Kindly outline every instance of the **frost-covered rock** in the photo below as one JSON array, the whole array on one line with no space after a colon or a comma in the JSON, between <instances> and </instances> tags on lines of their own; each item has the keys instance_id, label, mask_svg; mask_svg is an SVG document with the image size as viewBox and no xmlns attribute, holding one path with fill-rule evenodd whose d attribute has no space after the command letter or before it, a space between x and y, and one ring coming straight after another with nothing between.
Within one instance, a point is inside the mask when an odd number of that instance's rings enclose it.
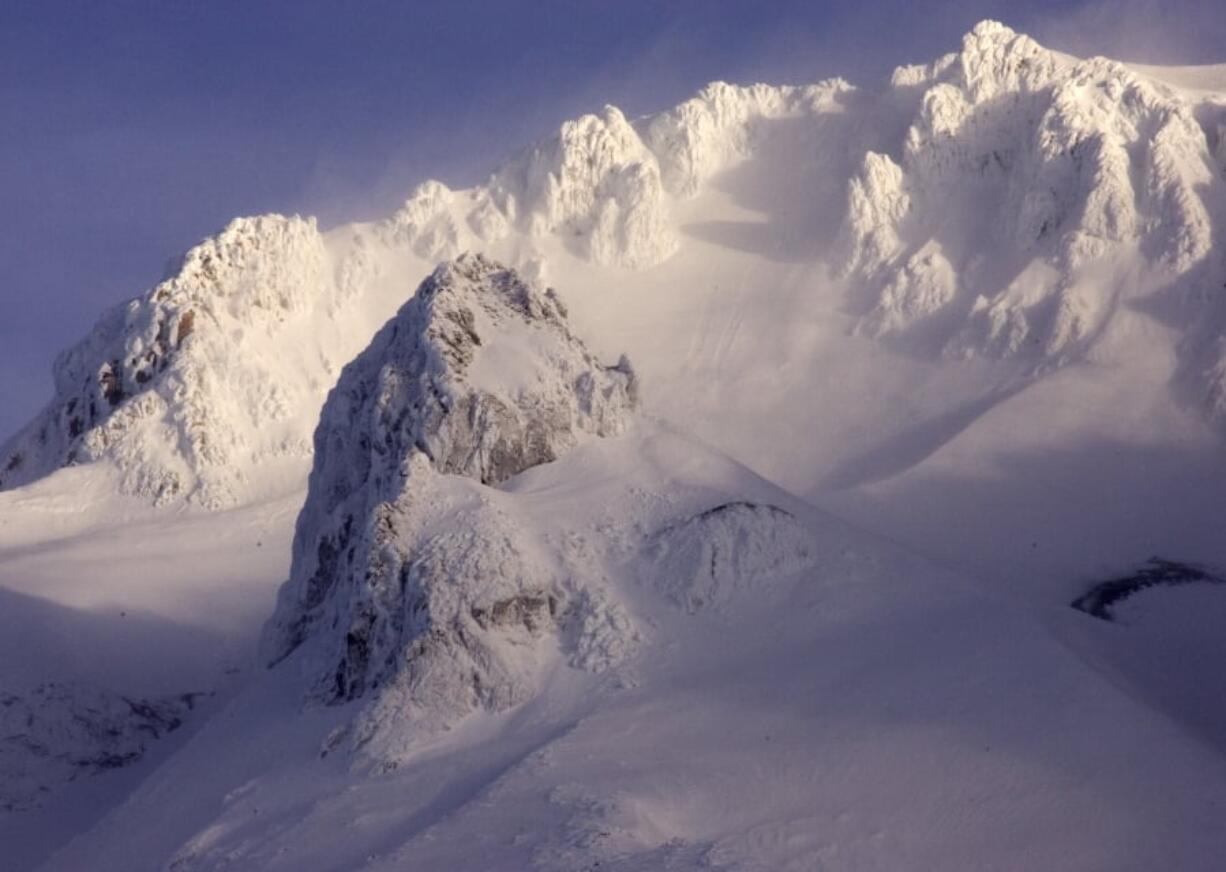
<instances>
[{"instance_id":1,"label":"frost-covered rock","mask_svg":"<svg viewBox=\"0 0 1226 872\"><path fill-rule=\"evenodd\" d=\"M68 782L134 764L141 759L150 743L179 728L197 702L198 694L152 699L127 698L95 687L52 683L41 685L27 693L0 692L0 813L35 809Z\"/></svg>"},{"instance_id":2,"label":"frost-covered rock","mask_svg":"<svg viewBox=\"0 0 1226 872\"><path fill-rule=\"evenodd\" d=\"M644 267L660 262L673 253L678 243L668 215L667 204L657 162L627 119L615 107L607 106L601 115L588 115L563 124L557 136L544 142L503 168L489 182L490 197L517 226L532 237L556 234L575 239L580 253L598 264Z\"/></svg>"},{"instance_id":3,"label":"frost-covered rock","mask_svg":"<svg viewBox=\"0 0 1226 872\"><path fill-rule=\"evenodd\" d=\"M419 186L397 212L378 227L385 238L392 245L407 245L420 258L433 262L454 258L464 251L478 249L484 245L500 240L511 231L506 217L493 203L484 188L455 192L438 181L429 181Z\"/></svg>"},{"instance_id":4,"label":"frost-covered rock","mask_svg":"<svg viewBox=\"0 0 1226 872\"><path fill-rule=\"evenodd\" d=\"M875 307L861 324L872 335L879 336L897 331L916 321L939 312L958 295L958 274L937 241L933 240L917 250L888 280Z\"/></svg>"},{"instance_id":5,"label":"frost-covered rock","mask_svg":"<svg viewBox=\"0 0 1226 872\"><path fill-rule=\"evenodd\" d=\"M847 214L842 242L842 271L847 272L859 271L871 275L894 261L903 248L902 234L904 221L911 209L911 201L903 169L888 156L870 151L864 155L861 172L849 182Z\"/></svg>"},{"instance_id":6,"label":"frost-covered rock","mask_svg":"<svg viewBox=\"0 0 1226 872\"><path fill-rule=\"evenodd\" d=\"M815 565L818 556L813 536L788 512L775 506L731 501L670 525L654 534L646 544L641 571L648 580L658 586L673 602L691 612L726 603L731 597L766 583L772 577L801 571Z\"/></svg>"},{"instance_id":7,"label":"frost-covered rock","mask_svg":"<svg viewBox=\"0 0 1226 872\"><path fill-rule=\"evenodd\" d=\"M896 100L915 106L913 118L894 158L869 153L860 174L850 181L841 268L874 284L879 293L866 325L872 333L898 332L944 309L963 314L945 350L954 355L1011 355L1025 352L1059 362L1074 355L1096 336L1115 307L1117 289L1098 267L1117 255L1137 251L1172 282L1191 280L1212 255L1214 215L1226 215L1226 189L1192 105L1177 92L1144 79L1122 65L1100 58L1071 63L1002 25L985 21L965 37L961 51L929 66L899 69L892 80Z\"/></svg>"},{"instance_id":8,"label":"frost-covered rock","mask_svg":"<svg viewBox=\"0 0 1226 872\"><path fill-rule=\"evenodd\" d=\"M59 356L54 367L56 398L35 420L0 449L0 487L15 487L68 465L107 459L117 466L124 491L163 503L185 495L208 507L234 503L246 469L263 457L307 453L306 435L285 424L319 399L324 388L308 369L281 366L273 350L288 325L327 303L333 284L329 258L313 219L266 216L233 221L222 233L188 251L175 273L144 296L107 311L87 338Z\"/></svg>"},{"instance_id":9,"label":"frost-covered rock","mask_svg":"<svg viewBox=\"0 0 1226 872\"><path fill-rule=\"evenodd\" d=\"M773 86L761 84L743 87L721 82L711 83L693 98L670 110L651 117L642 124L645 142L657 159L666 190L678 197L692 197L717 173L752 155L760 135L762 122L787 118L812 117L836 111L842 99L854 90L846 81L835 79L809 86Z\"/></svg>"},{"instance_id":10,"label":"frost-covered rock","mask_svg":"<svg viewBox=\"0 0 1226 872\"><path fill-rule=\"evenodd\" d=\"M581 624L603 608L598 598L574 596L551 551L494 500L488 487L560 456L586 437L616 435L626 426L634 403L635 383L628 362L603 367L568 329L565 308L551 290L541 291L505 267L475 254L439 266L365 351L345 369L322 412L308 496L296 528L292 569L264 638L265 657L274 664L301 647L307 648L312 699L333 704L378 694L356 729L361 743L392 741L380 726L408 718L425 726L447 723L477 706L499 710L521 700L530 690L541 640L572 620Z\"/></svg>"}]
</instances>

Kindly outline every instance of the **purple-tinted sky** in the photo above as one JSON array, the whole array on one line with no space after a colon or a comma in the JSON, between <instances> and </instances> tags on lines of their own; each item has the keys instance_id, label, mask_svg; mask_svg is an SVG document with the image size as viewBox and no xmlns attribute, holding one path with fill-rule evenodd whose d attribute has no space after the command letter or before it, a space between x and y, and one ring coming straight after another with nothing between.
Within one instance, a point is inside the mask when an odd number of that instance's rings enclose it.
<instances>
[{"instance_id":1,"label":"purple-tinted sky","mask_svg":"<svg viewBox=\"0 0 1226 872\"><path fill-rule=\"evenodd\" d=\"M1226 7L1221 0L1188 0L1057 3L995 0L784 2L643 2L639 0L483 2L191 2L184 0L45 2L6 1L0 14L0 440L21 425L51 396L50 365L55 353L85 333L105 306L142 292L161 276L165 262L237 215L272 211L320 214L325 223L386 214L420 180L433 176L455 185L477 181L500 160L570 117L612 102L634 115L677 104L709 80L801 82L837 75L865 83L900 63L930 59L957 46L958 37L982 17L998 18L1056 48L1157 62L1206 63L1226 60Z\"/></svg>"}]
</instances>

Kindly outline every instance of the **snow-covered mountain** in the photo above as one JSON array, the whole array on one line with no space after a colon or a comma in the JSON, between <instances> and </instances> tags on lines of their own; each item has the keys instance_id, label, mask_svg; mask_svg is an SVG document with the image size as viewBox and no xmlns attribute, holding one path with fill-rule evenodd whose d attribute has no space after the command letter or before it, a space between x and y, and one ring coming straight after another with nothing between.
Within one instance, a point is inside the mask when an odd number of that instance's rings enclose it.
<instances>
[{"instance_id":1,"label":"snow-covered mountain","mask_svg":"<svg viewBox=\"0 0 1226 872\"><path fill-rule=\"evenodd\" d=\"M0 450L0 487L19 486L66 464L113 461L125 490L165 503L183 496L219 508L249 498L251 472L271 459L309 456L314 416L336 374L394 307L386 276L473 250L489 250L544 281L546 239L594 265L646 269L666 261L680 246L677 212L718 174L747 160L774 161L781 139L798 146L783 169L811 204L784 232L796 251L855 281L862 332L951 356L1020 356L1047 367L1085 358L1121 306L1150 304L1168 309L1185 337L1183 378L1212 416L1226 412L1226 366L1219 230L1226 212L1223 146L1226 107L1219 98L1180 91L1105 58L1077 61L1050 51L1002 25L985 21L965 37L961 50L926 65L900 67L885 89L870 93L838 80L805 87L712 85L680 107L631 122L614 107L563 125L558 134L512 160L481 186L460 192L429 181L387 221L319 233L313 221L275 216L240 220L187 254L173 275L142 298L107 312L91 335L56 360L56 398L42 415Z\"/></svg>"},{"instance_id":2,"label":"snow-covered mountain","mask_svg":"<svg viewBox=\"0 0 1226 872\"><path fill-rule=\"evenodd\" d=\"M898 69L892 80L896 94L916 94L914 118L895 154L867 152L861 173L852 183L844 267L881 286L864 326L873 334L901 333L930 319L943 322L946 354L1026 354L1061 363L1085 353L1119 306L1159 290L1191 296L1215 295L1223 269L1216 231L1226 213L1226 181L1190 101L1110 60L1095 58L1073 63L998 24L984 23L967 36L962 51L927 66Z\"/></svg>"},{"instance_id":3,"label":"snow-covered mountain","mask_svg":"<svg viewBox=\"0 0 1226 872\"><path fill-rule=\"evenodd\" d=\"M387 219L320 230L311 218L243 218L187 253L156 288L110 312L55 364L56 397L0 450L0 720L28 725L0 738L7 789L0 833L19 869L420 869L1215 868L1226 838L1217 820L1226 780L1226 687L1217 676L1222 599L1220 518L1226 463L1218 422L1226 413L1226 90L1213 71L1137 67L1055 53L1000 24L983 22L950 54L865 88L838 79L807 86L711 85L675 109L631 120L613 106L571 122L465 191L426 181ZM1113 624L1068 606L1130 577L1147 580ZM1175 590L1135 567L1192 566ZM216 694L205 712L186 712L200 691Z\"/></svg>"}]
</instances>

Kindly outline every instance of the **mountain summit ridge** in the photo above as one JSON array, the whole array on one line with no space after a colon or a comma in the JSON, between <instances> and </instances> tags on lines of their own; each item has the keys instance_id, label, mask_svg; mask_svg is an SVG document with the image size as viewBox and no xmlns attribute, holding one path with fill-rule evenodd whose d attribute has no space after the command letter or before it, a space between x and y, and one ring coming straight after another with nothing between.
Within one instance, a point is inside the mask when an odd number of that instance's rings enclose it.
<instances>
[{"instance_id":1,"label":"mountain summit ridge","mask_svg":"<svg viewBox=\"0 0 1226 872\"><path fill-rule=\"evenodd\" d=\"M739 167L778 159L769 148L783 129L799 143L790 196L803 199L799 184L816 184L808 209L838 231L828 235L802 213L785 229L791 251L852 283L860 334L946 357L1019 358L1042 372L1083 358L1110 328L1116 313L1144 297L1168 297L1181 335L1179 389L1211 417L1226 420L1226 301L1219 292L1226 193L1221 153L1226 110L1102 58L1068 59L997 22L985 21L964 36L960 50L927 64L899 67L882 90L859 89L839 79L803 86L736 86L716 81L673 109L631 120L614 107L564 123L555 135L505 162L485 183L461 192L427 181L391 217L377 223L347 225L321 235L311 219L270 216L238 220L189 252L178 272L142 297L108 311L87 338L56 360L56 397L33 422L0 447L0 490L20 486L63 466L105 460L116 467L122 490L162 504L182 499L216 509L250 499L249 478L268 461L308 458L315 415L337 372L402 300L412 282L386 287L390 277L471 251L490 251L535 281L546 281L550 261L565 257L631 274L664 265L690 238L678 215Z\"/></svg>"}]
</instances>

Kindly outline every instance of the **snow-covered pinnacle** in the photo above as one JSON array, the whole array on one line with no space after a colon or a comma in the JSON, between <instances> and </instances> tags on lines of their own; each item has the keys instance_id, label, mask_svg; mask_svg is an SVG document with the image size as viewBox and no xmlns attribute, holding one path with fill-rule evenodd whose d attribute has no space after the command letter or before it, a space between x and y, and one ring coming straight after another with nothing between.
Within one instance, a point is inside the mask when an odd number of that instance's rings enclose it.
<instances>
[{"instance_id":1,"label":"snow-covered pinnacle","mask_svg":"<svg viewBox=\"0 0 1226 872\"><path fill-rule=\"evenodd\" d=\"M634 381L626 361L613 368L603 367L568 329L564 305L551 289L539 290L510 269L480 255L466 255L440 265L359 357L346 367L328 400L315 435L316 459L311 481L313 490L324 476L336 476L325 490L338 498L361 490L371 480L385 498L401 488L400 466L411 453L423 453L440 472L464 475L488 484L497 483L531 466L550 461L574 445L582 432L607 435L619 432L633 399ZM354 422L369 423L370 433L356 435Z\"/></svg>"},{"instance_id":2,"label":"snow-covered pinnacle","mask_svg":"<svg viewBox=\"0 0 1226 872\"><path fill-rule=\"evenodd\" d=\"M48 408L0 450L0 487L16 487L65 465L107 459L117 465L125 491L163 502L188 494L205 506L231 503L250 459L306 451L301 435L283 427L320 388L292 369L272 375L276 355L261 353L290 320L326 303L332 283L327 253L313 219L266 216L235 220L223 232L188 251L176 273L139 298L109 310L85 339L59 356L54 367L56 395Z\"/></svg>"},{"instance_id":3,"label":"snow-covered pinnacle","mask_svg":"<svg viewBox=\"0 0 1226 872\"><path fill-rule=\"evenodd\" d=\"M903 68L892 79L898 101L915 100L911 125L893 156L869 153L859 175L850 181L842 270L870 279L881 292L864 325L873 334L896 332L941 311L956 313L946 351L955 354L1015 354L1027 348L1048 359L1065 360L1091 339L1107 320L1116 302L1116 283L1094 268L1115 253L1138 250L1148 263L1176 280L1204 266L1213 246L1213 215L1226 215L1226 188L1192 106L1179 93L1143 79L1120 64L1099 58L1072 63L998 23L984 22L965 37L961 51L927 67Z\"/></svg>"},{"instance_id":4,"label":"snow-covered pinnacle","mask_svg":"<svg viewBox=\"0 0 1226 872\"><path fill-rule=\"evenodd\" d=\"M428 181L418 186L398 211L378 226L383 238L392 245L408 245L419 258L433 262L456 257L463 251L476 249L504 238L511 231L508 219L494 204L485 188L475 188L470 191L453 191L438 181Z\"/></svg>"},{"instance_id":5,"label":"snow-covered pinnacle","mask_svg":"<svg viewBox=\"0 0 1226 872\"><path fill-rule=\"evenodd\" d=\"M1100 58L1075 62L995 22L983 22L965 37L960 50L926 65L898 68L884 94L859 91L839 79L802 87L710 85L672 110L630 121L615 107L571 121L471 190L424 182L387 220L319 234L311 220L273 216L240 220L187 255L178 274L140 299L106 313L90 336L56 362L56 398L33 423L0 449L0 488L18 487L65 465L107 459L119 469L124 490L164 502L184 496L209 507L231 505L247 496L253 471L272 457L307 456L318 409L341 364L362 348L405 295L386 278L470 251L493 252L536 281L562 249L600 265L646 268L667 260L683 241L672 207L712 189L715 178L743 163L738 207L776 213L758 229L771 235L753 254L784 247L788 256L828 263L846 278L861 310L860 332L877 337L904 336L950 356L1024 356L1043 366L1074 360L1103 334L1126 298L1165 288L1211 304L1179 326L1191 335L1180 364L1216 413L1226 418L1226 305L1212 302L1221 285L1226 217L1226 110Z\"/></svg>"},{"instance_id":6,"label":"snow-covered pinnacle","mask_svg":"<svg viewBox=\"0 0 1226 872\"><path fill-rule=\"evenodd\" d=\"M491 500L488 488L534 465L551 462L586 436L615 435L625 427L634 404L635 380L625 359L613 368L601 365L567 327L565 308L551 290L538 290L511 270L476 254L440 265L364 352L346 368L321 413L308 496L296 528L292 569L264 638L266 659L276 663L303 645L309 652L314 697L324 701L345 701L382 687L399 708L418 716L445 720L481 703L497 709L519 698L533 659L533 641L563 616L565 592L539 543Z\"/></svg>"},{"instance_id":7,"label":"snow-covered pinnacle","mask_svg":"<svg viewBox=\"0 0 1226 872\"><path fill-rule=\"evenodd\" d=\"M667 205L657 162L620 110L608 105L601 115L588 115L563 124L558 134L504 167L489 183L490 196L519 228L531 236L557 235L576 240L577 253L599 264L644 267L660 262L676 251L677 239L668 217Z\"/></svg>"},{"instance_id":8,"label":"snow-covered pinnacle","mask_svg":"<svg viewBox=\"0 0 1226 872\"><path fill-rule=\"evenodd\" d=\"M837 110L841 101L854 90L845 80L835 79L809 86L773 86L761 84L743 87L721 82L711 83L693 98L670 110L650 118L644 125L644 140L658 162L665 188L676 197L694 197L711 177L751 155L755 146L759 123L770 120L819 115Z\"/></svg>"}]
</instances>

